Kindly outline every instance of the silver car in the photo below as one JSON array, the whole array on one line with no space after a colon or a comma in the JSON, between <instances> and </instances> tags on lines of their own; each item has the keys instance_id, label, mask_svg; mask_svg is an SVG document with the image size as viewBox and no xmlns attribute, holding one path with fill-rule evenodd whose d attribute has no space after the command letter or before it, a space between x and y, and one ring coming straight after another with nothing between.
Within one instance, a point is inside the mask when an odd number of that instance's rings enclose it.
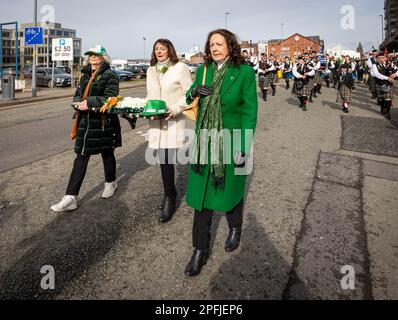
<instances>
[{"instance_id":1,"label":"silver car","mask_svg":"<svg viewBox=\"0 0 398 320\"><path fill-rule=\"evenodd\" d=\"M62 87L71 86L71 75L64 72L62 69L54 68L54 77L52 81L52 68L38 68L37 73L37 85L40 86L46 86L50 88L57 87Z\"/></svg>"}]
</instances>

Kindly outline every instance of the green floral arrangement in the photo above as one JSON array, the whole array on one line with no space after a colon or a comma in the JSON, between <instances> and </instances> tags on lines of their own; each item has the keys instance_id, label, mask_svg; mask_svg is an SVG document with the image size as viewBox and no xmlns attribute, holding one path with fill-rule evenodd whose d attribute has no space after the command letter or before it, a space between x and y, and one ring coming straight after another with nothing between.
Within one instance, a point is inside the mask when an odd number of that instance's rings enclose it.
<instances>
[{"instance_id":1,"label":"green floral arrangement","mask_svg":"<svg viewBox=\"0 0 398 320\"><path fill-rule=\"evenodd\" d=\"M168 66L163 66L160 70L161 73L165 74L168 70L169 69Z\"/></svg>"}]
</instances>

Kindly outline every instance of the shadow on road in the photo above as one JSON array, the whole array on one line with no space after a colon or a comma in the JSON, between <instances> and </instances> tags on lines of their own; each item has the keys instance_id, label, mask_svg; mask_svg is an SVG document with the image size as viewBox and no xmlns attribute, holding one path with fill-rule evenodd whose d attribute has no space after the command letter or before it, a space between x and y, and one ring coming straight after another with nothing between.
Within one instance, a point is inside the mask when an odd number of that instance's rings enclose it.
<instances>
[{"instance_id":1,"label":"shadow on road","mask_svg":"<svg viewBox=\"0 0 398 320\"><path fill-rule=\"evenodd\" d=\"M52 299L59 293L75 278L81 275L90 267L102 259L118 239L124 223L132 208L128 207L121 198L124 190L137 172L145 169L149 166L144 159L146 144L142 144L135 150L118 161L123 175L119 182L121 187L110 202L96 198L103 187L102 183L87 193L83 199L84 205L76 211L57 215L55 219L34 235L18 244L19 249L27 251L14 264L0 276L0 299ZM55 268L55 290L47 291L43 290L40 285L43 275L39 272L44 265L49 265Z\"/></svg>"},{"instance_id":2,"label":"shadow on road","mask_svg":"<svg viewBox=\"0 0 398 320\"><path fill-rule=\"evenodd\" d=\"M267 232L260 225L254 212L246 212L245 208L246 219L243 229L241 247L235 252L230 254L231 258L224 262L212 278L209 285L210 289L211 299L220 300L234 300L238 299L243 300L279 300L283 297L283 293L286 288L289 276L291 272L291 266L282 256L267 235ZM218 215L214 222L212 233L214 236L222 216ZM304 284L300 287L303 293L308 299L312 299L308 288ZM248 182L247 192L249 191L252 179L251 176Z\"/></svg>"}]
</instances>

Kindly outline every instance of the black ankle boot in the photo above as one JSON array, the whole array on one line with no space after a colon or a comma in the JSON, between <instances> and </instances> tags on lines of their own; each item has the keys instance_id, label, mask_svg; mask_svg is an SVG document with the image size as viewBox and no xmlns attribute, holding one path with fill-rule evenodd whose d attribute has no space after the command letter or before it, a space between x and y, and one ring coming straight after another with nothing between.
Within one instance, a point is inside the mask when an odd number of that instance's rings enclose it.
<instances>
[{"instance_id":1,"label":"black ankle boot","mask_svg":"<svg viewBox=\"0 0 398 320\"><path fill-rule=\"evenodd\" d=\"M164 208L163 208L159 218L159 222L164 223L165 223L169 222L172 218L176 210L176 197L166 197L165 200Z\"/></svg>"},{"instance_id":2,"label":"black ankle boot","mask_svg":"<svg viewBox=\"0 0 398 320\"><path fill-rule=\"evenodd\" d=\"M163 210L165 205L166 200L166 196L164 196L161 203L157 208L159 210Z\"/></svg>"},{"instance_id":3,"label":"black ankle boot","mask_svg":"<svg viewBox=\"0 0 398 320\"><path fill-rule=\"evenodd\" d=\"M316 93L317 90L315 89L313 89L313 97L316 98L318 97Z\"/></svg>"},{"instance_id":4,"label":"black ankle boot","mask_svg":"<svg viewBox=\"0 0 398 320\"><path fill-rule=\"evenodd\" d=\"M235 250L239 247L240 243L241 233L241 228L231 228L227 240L226 239L225 249L226 252L231 252Z\"/></svg>"},{"instance_id":5,"label":"black ankle boot","mask_svg":"<svg viewBox=\"0 0 398 320\"><path fill-rule=\"evenodd\" d=\"M276 89L274 88L272 88L272 96L275 96L276 92Z\"/></svg>"},{"instance_id":6,"label":"black ankle boot","mask_svg":"<svg viewBox=\"0 0 398 320\"><path fill-rule=\"evenodd\" d=\"M208 257L208 250L201 250L195 249L190 261L189 262L185 270L185 274L192 277L195 276L199 275L201 271L203 266L206 265Z\"/></svg>"}]
</instances>

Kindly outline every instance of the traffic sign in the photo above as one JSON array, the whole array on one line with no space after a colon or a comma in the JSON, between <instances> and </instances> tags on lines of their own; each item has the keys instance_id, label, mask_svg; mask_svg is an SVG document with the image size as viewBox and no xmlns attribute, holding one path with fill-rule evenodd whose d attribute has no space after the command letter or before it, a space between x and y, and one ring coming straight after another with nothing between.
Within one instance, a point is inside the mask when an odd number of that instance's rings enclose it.
<instances>
[{"instance_id":1,"label":"traffic sign","mask_svg":"<svg viewBox=\"0 0 398 320\"><path fill-rule=\"evenodd\" d=\"M34 27L30 28L25 28L25 46L34 45L42 45L43 43L43 28L39 27Z\"/></svg>"},{"instance_id":2,"label":"traffic sign","mask_svg":"<svg viewBox=\"0 0 398 320\"><path fill-rule=\"evenodd\" d=\"M52 39L52 60L55 61L73 61L73 38L60 38L56 39Z\"/></svg>"}]
</instances>

